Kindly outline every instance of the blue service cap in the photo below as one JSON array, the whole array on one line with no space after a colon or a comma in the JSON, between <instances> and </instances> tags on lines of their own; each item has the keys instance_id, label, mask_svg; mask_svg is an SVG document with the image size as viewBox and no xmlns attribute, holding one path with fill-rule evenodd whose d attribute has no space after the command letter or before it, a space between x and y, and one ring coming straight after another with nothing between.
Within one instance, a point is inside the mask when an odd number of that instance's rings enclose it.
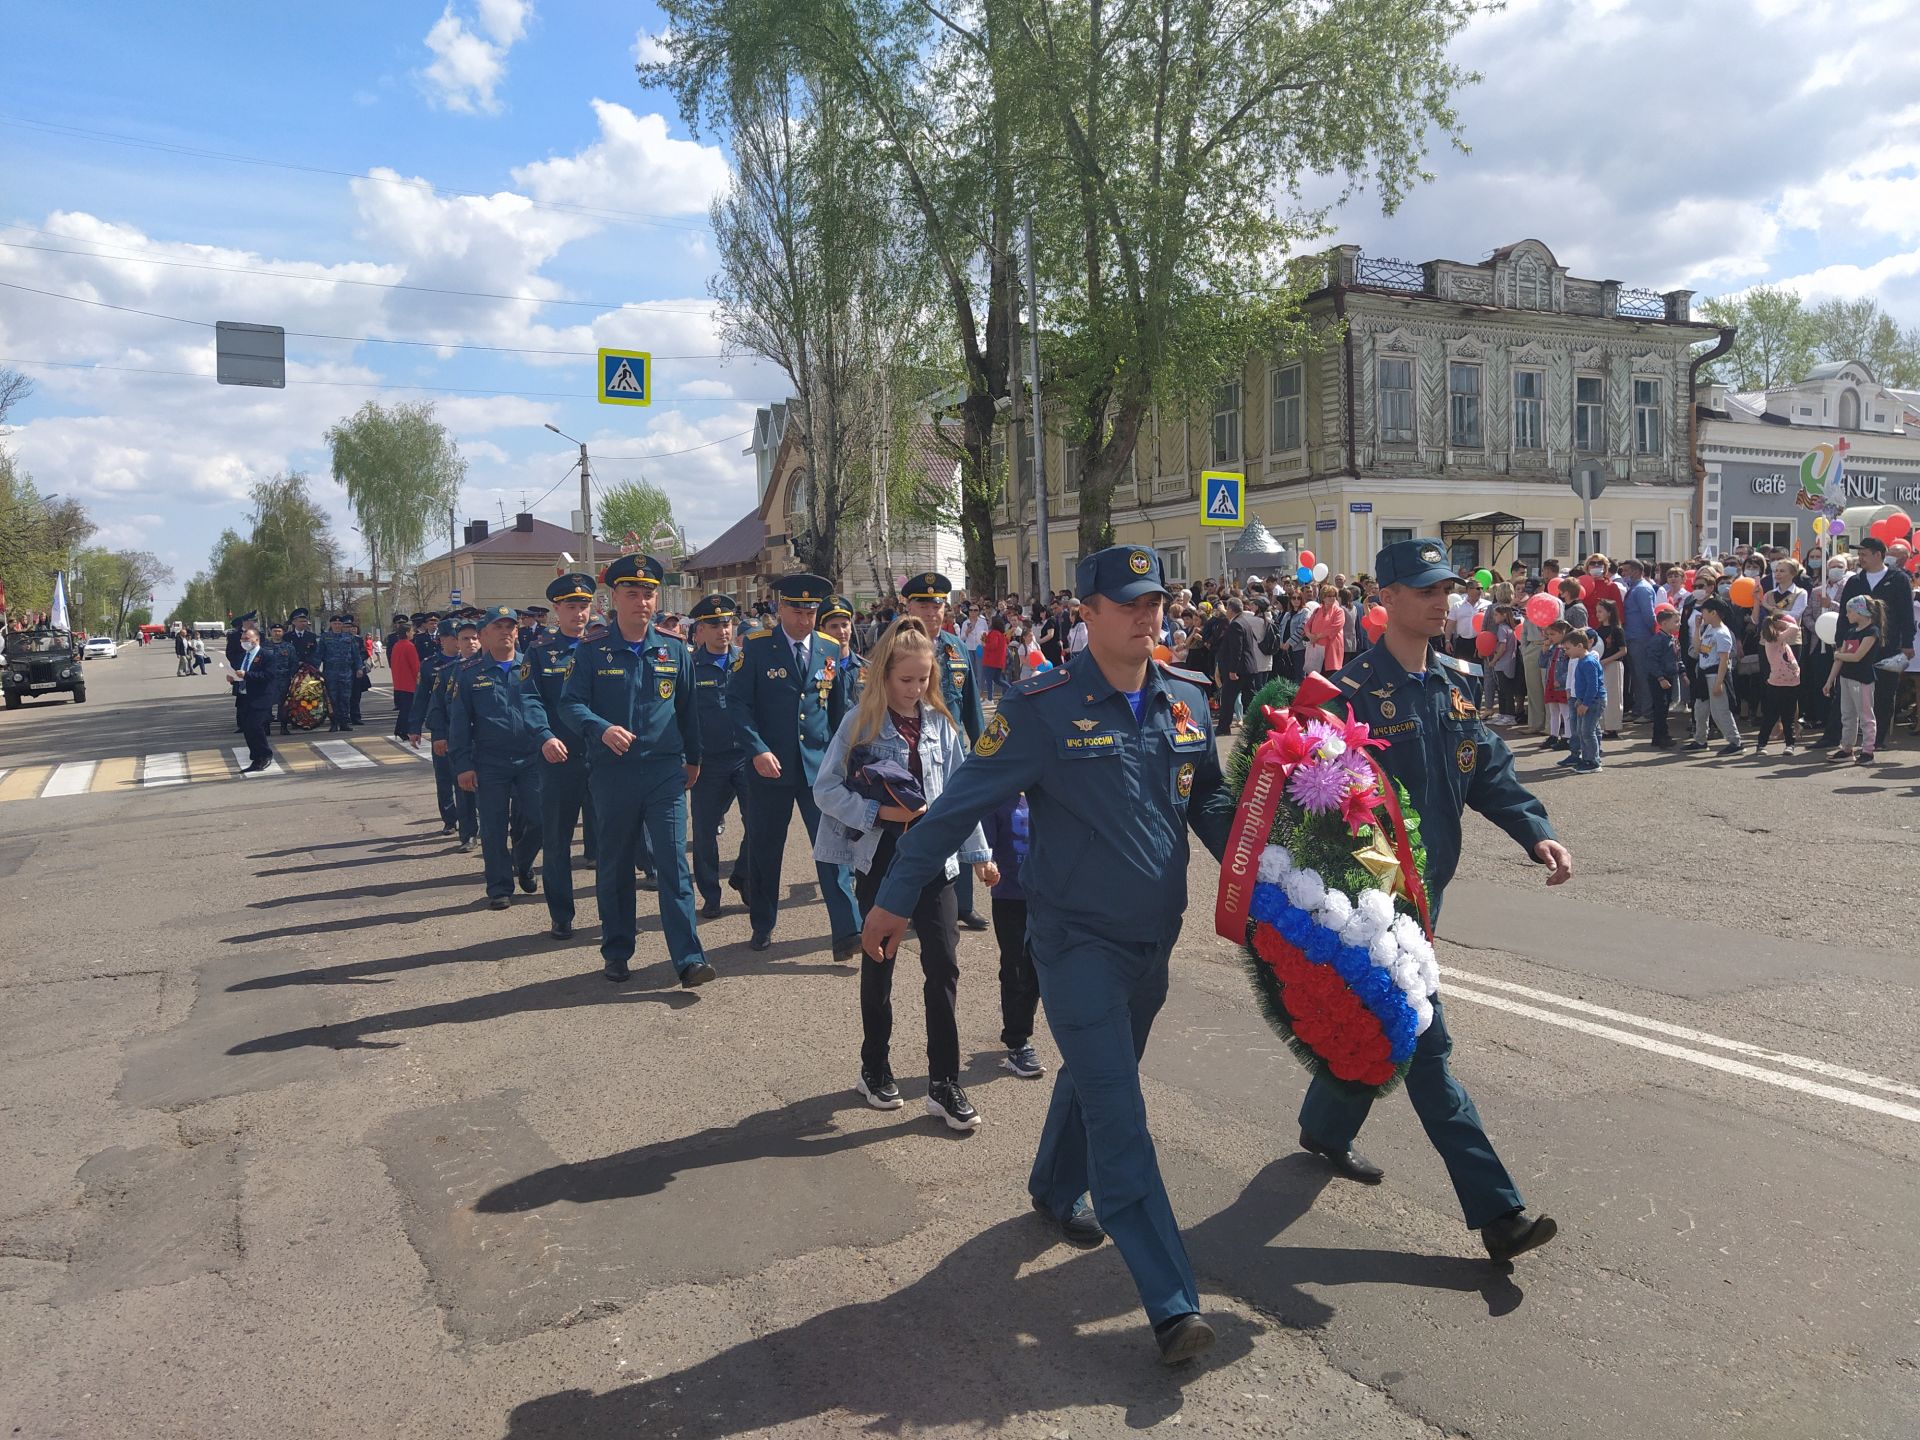
<instances>
[{"instance_id":1,"label":"blue service cap","mask_svg":"<svg viewBox=\"0 0 1920 1440\"><path fill-rule=\"evenodd\" d=\"M548 600L555 602L592 599L597 588L592 576L578 572L569 572L558 577L547 585L545 593Z\"/></svg>"},{"instance_id":2,"label":"blue service cap","mask_svg":"<svg viewBox=\"0 0 1920 1440\"><path fill-rule=\"evenodd\" d=\"M854 618L854 611L851 603L845 596L833 595L817 611L817 622L824 623L830 619L843 616L850 620Z\"/></svg>"},{"instance_id":3,"label":"blue service cap","mask_svg":"<svg viewBox=\"0 0 1920 1440\"><path fill-rule=\"evenodd\" d=\"M719 621L735 618L739 612L731 597L720 594L710 594L701 598L688 612L689 618L695 621Z\"/></svg>"},{"instance_id":4,"label":"blue service cap","mask_svg":"<svg viewBox=\"0 0 1920 1440\"><path fill-rule=\"evenodd\" d=\"M435 633L438 638L451 638L456 635L458 627L456 621L451 618L441 619L437 624Z\"/></svg>"},{"instance_id":5,"label":"blue service cap","mask_svg":"<svg viewBox=\"0 0 1920 1440\"><path fill-rule=\"evenodd\" d=\"M1375 577L1378 586L1399 585L1421 588L1457 579L1447 564L1445 550L1438 540L1415 538L1386 545L1376 554Z\"/></svg>"},{"instance_id":6,"label":"blue service cap","mask_svg":"<svg viewBox=\"0 0 1920 1440\"><path fill-rule=\"evenodd\" d=\"M660 563L650 555L632 554L623 556L611 563L603 573L604 582L612 589L624 584L658 587L664 578L664 570Z\"/></svg>"},{"instance_id":7,"label":"blue service cap","mask_svg":"<svg viewBox=\"0 0 1920 1440\"><path fill-rule=\"evenodd\" d=\"M1125 603L1151 593L1168 594L1158 556L1152 549L1118 544L1083 557L1077 564L1075 574L1076 593L1083 598L1095 595Z\"/></svg>"},{"instance_id":8,"label":"blue service cap","mask_svg":"<svg viewBox=\"0 0 1920 1440\"><path fill-rule=\"evenodd\" d=\"M297 607L289 613L289 621L310 618L310 613L308 609L304 607Z\"/></svg>"},{"instance_id":9,"label":"blue service cap","mask_svg":"<svg viewBox=\"0 0 1920 1440\"><path fill-rule=\"evenodd\" d=\"M504 604L487 607L481 612L479 622L482 626L504 620L514 622L517 626L520 616L519 611L513 606Z\"/></svg>"},{"instance_id":10,"label":"blue service cap","mask_svg":"<svg viewBox=\"0 0 1920 1440\"><path fill-rule=\"evenodd\" d=\"M773 588L781 601L799 607L817 606L827 601L831 594L831 582L824 577L809 571L782 576L774 583Z\"/></svg>"},{"instance_id":11,"label":"blue service cap","mask_svg":"<svg viewBox=\"0 0 1920 1440\"><path fill-rule=\"evenodd\" d=\"M233 623L236 627L243 624L251 622L257 622L258 618L258 614L257 610L248 610L250 611L236 617Z\"/></svg>"},{"instance_id":12,"label":"blue service cap","mask_svg":"<svg viewBox=\"0 0 1920 1440\"><path fill-rule=\"evenodd\" d=\"M949 600L953 587L949 578L936 572L926 571L908 578L902 590L903 600L934 600L945 603Z\"/></svg>"}]
</instances>

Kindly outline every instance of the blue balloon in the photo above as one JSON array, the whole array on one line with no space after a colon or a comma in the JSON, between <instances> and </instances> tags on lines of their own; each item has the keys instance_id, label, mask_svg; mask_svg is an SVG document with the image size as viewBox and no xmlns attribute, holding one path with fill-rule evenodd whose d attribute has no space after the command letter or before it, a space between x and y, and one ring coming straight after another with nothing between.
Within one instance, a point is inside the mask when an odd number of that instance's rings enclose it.
<instances>
[{"instance_id":1,"label":"blue balloon","mask_svg":"<svg viewBox=\"0 0 1920 1440\"><path fill-rule=\"evenodd\" d=\"M1296 580L1302 584L1311 583L1313 576L1311 567L1303 565L1296 568Z\"/></svg>"}]
</instances>

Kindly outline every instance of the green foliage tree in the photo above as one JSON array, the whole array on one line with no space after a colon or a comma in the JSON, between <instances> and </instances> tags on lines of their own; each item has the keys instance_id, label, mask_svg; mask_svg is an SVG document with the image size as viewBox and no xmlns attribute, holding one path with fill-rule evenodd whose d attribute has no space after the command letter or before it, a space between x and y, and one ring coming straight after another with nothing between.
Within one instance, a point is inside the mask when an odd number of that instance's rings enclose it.
<instances>
[{"instance_id":1,"label":"green foliage tree","mask_svg":"<svg viewBox=\"0 0 1920 1440\"><path fill-rule=\"evenodd\" d=\"M332 454L332 475L345 489L369 553L376 623L380 620L379 577L383 566L401 570L415 561L457 497L467 466L450 434L435 419L432 404L401 404L388 408L369 400L356 414L326 431Z\"/></svg>"},{"instance_id":2,"label":"green foliage tree","mask_svg":"<svg viewBox=\"0 0 1920 1440\"><path fill-rule=\"evenodd\" d=\"M661 487L642 478L613 483L602 491L596 518L599 531L617 546L629 533L635 536L643 543L662 521L672 526L674 520L671 500Z\"/></svg>"},{"instance_id":3,"label":"green foliage tree","mask_svg":"<svg viewBox=\"0 0 1920 1440\"><path fill-rule=\"evenodd\" d=\"M1902 330L1874 299L1865 297L1850 302L1832 298L1815 306L1809 315L1813 331L1813 352L1823 362L1861 361L1880 384L1903 389L1920 386L1920 325Z\"/></svg>"},{"instance_id":4,"label":"green foliage tree","mask_svg":"<svg viewBox=\"0 0 1920 1440\"><path fill-rule=\"evenodd\" d=\"M298 471L281 473L255 483L249 491L253 504L248 537L238 571L243 593L235 597L234 614L257 608L264 618L283 616L298 604L310 607L319 599L338 564L339 552L326 515L312 496L308 477Z\"/></svg>"},{"instance_id":5,"label":"green foliage tree","mask_svg":"<svg viewBox=\"0 0 1920 1440\"><path fill-rule=\"evenodd\" d=\"M149 551L94 549L81 550L73 557L70 593L75 625L91 633L126 638L131 632L133 614L157 585L172 582L174 572Z\"/></svg>"},{"instance_id":6,"label":"green foliage tree","mask_svg":"<svg viewBox=\"0 0 1920 1440\"><path fill-rule=\"evenodd\" d=\"M4 445L0 445L0 584L4 584L9 614L40 613L50 608L55 572L69 567L74 555L96 528L83 505L69 498L44 496Z\"/></svg>"},{"instance_id":7,"label":"green foliage tree","mask_svg":"<svg viewBox=\"0 0 1920 1440\"><path fill-rule=\"evenodd\" d=\"M1740 391L1759 391L1803 380L1814 365L1819 333L1799 294L1787 289L1762 286L1738 296L1709 299L1700 306L1703 317L1716 325L1735 327L1737 332L1732 348L1709 367L1711 377Z\"/></svg>"}]
</instances>

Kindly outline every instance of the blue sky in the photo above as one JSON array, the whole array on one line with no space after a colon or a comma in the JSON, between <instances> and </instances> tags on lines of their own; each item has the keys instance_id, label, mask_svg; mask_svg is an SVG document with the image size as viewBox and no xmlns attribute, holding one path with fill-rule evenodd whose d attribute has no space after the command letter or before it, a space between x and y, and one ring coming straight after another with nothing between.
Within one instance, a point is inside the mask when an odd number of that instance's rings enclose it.
<instances>
[{"instance_id":1,"label":"blue sky","mask_svg":"<svg viewBox=\"0 0 1920 1440\"><path fill-rule=\"evenodd\" d=\"M0 62L0 282L198 320L241 319L330 334L573 351L613 344L699 358L722 350L706 285L713 258L704 216L726 173L714 136L691 140L665 95L640 90L631 66L660 19L653 7L499 0L285 7L79 3L11 7ZM1543 239L1576 273L1712 295L1772 280L1819 295L1876 295L1906 324L1920 323L1919 9L1901 0L1857 0L1846 7L1770 0L1515 0L1462 37L1458 56L1486 77L1460 100L1472 154L1436 153L1435 178L1389 220L1365 194L1337 214L1338 235L1383 256L1473 259L1525 235ZM526 502L564 525L578 484L555 486L573 457L544 421L590 440L603 481L643 473L667 487L695 544L710 539L753 504L752 469L741 453L754 406L785 393L781 377L764 363L661 359L651 411L594 404L591 359L290 339L287 391L215 387L209 330L0 289L0 357L192 373L190 378L24 366L39 385L7 441L44 489L83 497L110 544L152 547L187 581L222 527L244 528L248 481L291 465L308 471L348 543L350 517L328 473L323 431L368 399L432 398L472 464L462 510L492 520ZM604 303L528 305L321 282L355 279ZM234 152L340 174L244 165L179 152ZM79 128L171 148L139 148L69 133ZM243 272L264 268L315 277L298 283ZM472 390L439 395L369 384ZM698 447L667 459L620 458Z\"/></svg>"}]
</instances>

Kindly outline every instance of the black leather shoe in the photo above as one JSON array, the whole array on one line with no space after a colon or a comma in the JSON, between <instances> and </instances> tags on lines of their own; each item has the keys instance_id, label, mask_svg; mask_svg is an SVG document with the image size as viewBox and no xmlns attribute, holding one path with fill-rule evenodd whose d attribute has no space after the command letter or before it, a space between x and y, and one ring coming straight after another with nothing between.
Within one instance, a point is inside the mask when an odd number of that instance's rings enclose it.
<instances>
[{"instance_id":1,"label":"black leather shoe","mask_svg":"<svg viewBox=\"0 0 1920 1440\"><path fill-rule=\"evenodd\" d=\"M640 890L651 891L657 891L659 887L656 877L652 873L640 872L636 874L636 885Z\"/></svg>"},{"instance_id":2,"label":"black leather shoe","mask_svg":"<svg viewBox=\"0 0 1920 1440\"><path fill-rule=\"evenodd\" d=\"M510 898L505 896L489 897L488 906L489 910L507 910L510 906Z\"/></svg>"},{"instance_id":3,"label":"black leather shoe","mask_svg":"<svg viewBox=\"0 0 1920 1440\"><path fill-rule=\"evenodd\" d=\"M969 912L959 917L959 923L969 930L979 932L985 931L990 928L990 922L976 912Z\"/></svg>"},{"instance_id":4,"label":"black leather shoe","mask_svg":"<svg viewBox=\"0 0 1920 1440\"><path fill-rule=\"evenodd\" d=\"M549 933L551 938L560 941L570 940L573 935L573 925L566 923L555 922L550 928Z\"/></svg>"},{"instance_id":5,"label":"black leather shoe","mask_svg":"<svg viewBox=\"0 0 1920 1440\"><path fill-rule=\"evenodd\" d=\"M1385 1172L1352 1149L1341 1151L1319 1144L1302 1131L1298 1141L1302 1148L1327 1159L1337 1175L1366 1184L1379 1184Z\"/></svg>"},{"instance_id":6,"label":"black leather shoe","mask_svg":"<svg viewBox=\"0 0 1920 1440\"><path fill-rule=\"evenodd\" d=\"M608 964L603 967L603 974L606 979L615 983L622 983L630 980L630 969L624 964L617 965Z\"/></svg>"},{"instance_id":7,"label":"black leather shoe","mask_svg":"<svg viewBox=\"0 0 1920 1440\"><path fill-rule=\"evenodd\" d=\"M735 873L728 878L727 885L744 899L747 892L747 887L743 877Z\"/></svg>"},{"instance_id":8,"label":"black leather shoe","mask_svg":"<svg viewBox=\"0 0 1920 1440\"><path fill-rule=\"evenodd\" d=\"M1064 1219L1055 1216L1039 1198L1032 1199L1033 1208L1059 1230L1062 1239L1078 1248L1089 1249L1099 1246L1106 1238L1106 1232L1093 1211L1089 1198L1083 1195L1076 1201L1070 1214Z\"/></svg>"},{"instance_id":9,"label":"black leather shoe","mask_svg":"<svg viewBox=\"0 0 1920 1440\"><path fill-rule=\"evenodd\" d=\"M1483 1228L1480 1233L1490 1258L1497 1262L1507 1262L1518 1255L1546 1244L1557 1235L1557 1223L1549 1216L1530 1217L1522 1210L1501 1218Z\"/></svg>"},{"instance_id":10,"label":"black leather shoe","mask_svg":"<svg viewBox=\"0 0 1920 1440\"><path fill-rule=\"evenodd\" d=\"M524 893L531 894L536 893L538 886L538 878L529 871L518 876L519 887Z\"/></svg>"},{"instance_id":11,"label":"black leather shoe","mask_svg":"<svg viewBox=\"0 0 1920 1440\"><path fill-rule=\"evenodd\" d=\"M848 939L835 941L832 948L833 956L836 963L851 965L858 965L863 957L862 941L858 936Z\"/></svg>"},{"instance_id":12,"label":"black leather shoe","mask_svg":"<svg viewBox=\"0 0 1920 1440\"><path fill-rule=\"evenodd\" d=\"M696 988L717 978L716 973L712 966L703 960L688 967L679 975L682 988Z\"/></svg>"},{"instance_id":13,"label":"black leather shoe","mask_svg":"<svg viewBox=\"0 0 1920 1440\"><path fill-rule=\"evenodd\" d=\"M753 932L749 942L749 949L756 952L763 952L769 949L772 943L770 934L762 932Z\"/></svg>"},{"instance_id":14,"label":"black leather shoe","mask_svg":"<svg viewBox=\"0 0 1920 1440\"><path fill-rule=\"evenodd\" d=\"M699 912L701 918L710 920L719 918L722 913L721 901L716 900L704 903Z\"/></svg>"},{"instance_id":15,"label":"black leather shoe","mask_svg":"<svg viewBox=\"0 0 1920 1440\"><path fill-rule=\"evenodd\" d=\"M1153 1328L1163 1364L1171 1366L1189 1361L1212 1346L1216 1338L1214 1330L1196 1311L1162 1321Z\"/></svg>"}]
</instances>

